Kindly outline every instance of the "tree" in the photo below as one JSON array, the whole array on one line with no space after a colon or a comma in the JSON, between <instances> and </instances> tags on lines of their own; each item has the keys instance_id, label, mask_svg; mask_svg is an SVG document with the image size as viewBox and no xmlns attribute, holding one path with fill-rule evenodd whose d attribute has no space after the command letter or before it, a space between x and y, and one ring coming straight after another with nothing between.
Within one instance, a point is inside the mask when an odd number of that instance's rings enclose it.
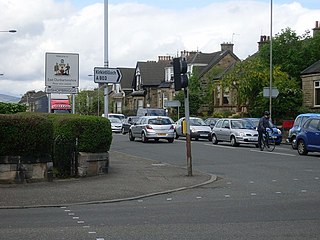
<instances>
[{"instance_id":1,"label":"tree","mask_svg":"<svg viewBox=\"0 0 320 240\"><path fill-rule=\"evenodd\" d=\"M289 28L285 28L287 29L282 30L280 34L276 34L272 42L272 61L273 65L280 66L281 70L288 73L290 77L296 78L297 82L301 84L300 73L305 69L320 59L320 34L315 34L317 36L311 37L309 32L305 32L302 36L298 36L295 31L294 31ZM261 49L258 54L259 56L265 64L269 64L270 60L270 44L266 43Z\"/></svg>"},{"instance_id":2,"label":"tree","mask_svg":"<svg viewBox=\"0 0 320 240\"><path fill-rule=\"evenodd\" d=\"M220 83L224 88L228 87L236 92L236 96L237 106L246 106L249 115L257 117L261 115L264 111L269 109L269 98L263 97L263 87L270 87L270 71L268 66L258 57L252 57L244 61L237 63L234 69L229 73L223 76ZM290 77L287 73L283 72L279 66L275 66L273 69L273 86L278 88L279 92L279 96L272 100L273 115L279 118L283 118L287 115L293 115L301 105L302 101L302 93L298 84L294 78Z\"/></svg>"},{"instance_id":3,"label":"tree","mask_svg":"<svg viewBox=\"0 0 320 240\"><path fill-rule=\"evenodd\" d=\"M98 95L98 89L94 89L94 90L81 90L77 96L76 103L76 113L84 115L98 115L98 104L99 106L99 113L101 116L101 109L103 109L103 91L99 91L99 98ZM99 100L99 105L98 102L98 98Z\"/></svg>"}]
</instances>

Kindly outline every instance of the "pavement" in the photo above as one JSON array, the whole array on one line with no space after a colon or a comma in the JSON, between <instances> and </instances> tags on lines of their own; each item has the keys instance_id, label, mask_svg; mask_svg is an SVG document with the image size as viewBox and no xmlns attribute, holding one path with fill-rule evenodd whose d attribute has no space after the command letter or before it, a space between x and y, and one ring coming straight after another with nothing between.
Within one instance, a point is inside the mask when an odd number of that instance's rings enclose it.
<instances>
[{"instance_id":1,"label":"pavement","mask_svg":"<svg viewBox=\"0 0 320 240\"><path fill-rule=\"evenodd\" d=\"M133 200L193 188L214 182L217 178L217 176L193 170L192 176L188 176L187 166L184 168L148 159L138 157L114 151L110 151L110 164L108 174L89 177L66 179L56 179L52 182L42 182L18 184L0 184L0 209L30 208L41 207L55 207L86 204L108 203Z\"/></svg>"}]
</instances>

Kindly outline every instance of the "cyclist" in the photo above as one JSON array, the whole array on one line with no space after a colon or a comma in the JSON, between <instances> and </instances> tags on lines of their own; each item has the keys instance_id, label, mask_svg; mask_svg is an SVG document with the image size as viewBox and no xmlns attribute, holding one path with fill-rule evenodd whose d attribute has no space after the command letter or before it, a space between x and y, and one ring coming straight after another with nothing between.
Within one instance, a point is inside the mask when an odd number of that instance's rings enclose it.
<instances>
[{"instance_id":1,"label":"cyclist","mask_svg":"<svg viewBox=\"0 0 320 240\"><path fill-rule=\"evenodd\" d=\"M264 114L264 116L260 118L257 129L258 131L258 145L261 151L263 151L262 140L263 142L263 134L267 134L267 133L266 129L268 128L272 130L272 126L271 126L269 118L270 118L270 113L267 111L265 111Z\"/></svg>"}]
</instances>

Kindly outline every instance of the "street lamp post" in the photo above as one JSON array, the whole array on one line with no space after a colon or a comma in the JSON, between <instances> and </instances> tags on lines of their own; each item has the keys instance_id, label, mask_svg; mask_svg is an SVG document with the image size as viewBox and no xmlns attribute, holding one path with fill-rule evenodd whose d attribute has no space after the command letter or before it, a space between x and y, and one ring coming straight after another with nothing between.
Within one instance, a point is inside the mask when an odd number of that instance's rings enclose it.
<instances>
[{"instance_id":1,"label":"street lamp post","mask_svg":"<svg viewBox=\"0 0 320 240\"><path fill-rule=\"evenodd\" d=\"M16 33L18 31L13 29L12 29L10 30L4 30L6 31L0 30L0 32Z\"/></svg>"}]
</instances>

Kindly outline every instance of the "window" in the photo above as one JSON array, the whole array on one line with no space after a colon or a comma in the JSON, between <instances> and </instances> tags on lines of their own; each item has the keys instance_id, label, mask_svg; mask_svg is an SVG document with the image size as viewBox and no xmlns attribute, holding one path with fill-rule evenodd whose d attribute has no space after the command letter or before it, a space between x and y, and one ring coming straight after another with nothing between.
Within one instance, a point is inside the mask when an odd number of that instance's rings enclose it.
<instances>
[{"instance_id":1,"label":"window","mask_svg":"<svg viewBox=\"0 0 320 240\"><path fill-rule=\"evenodd\" d=\"M315 81L314 84L314 105L316 106L320 106L320 81Z\"/></svg>"}]
</instances>

